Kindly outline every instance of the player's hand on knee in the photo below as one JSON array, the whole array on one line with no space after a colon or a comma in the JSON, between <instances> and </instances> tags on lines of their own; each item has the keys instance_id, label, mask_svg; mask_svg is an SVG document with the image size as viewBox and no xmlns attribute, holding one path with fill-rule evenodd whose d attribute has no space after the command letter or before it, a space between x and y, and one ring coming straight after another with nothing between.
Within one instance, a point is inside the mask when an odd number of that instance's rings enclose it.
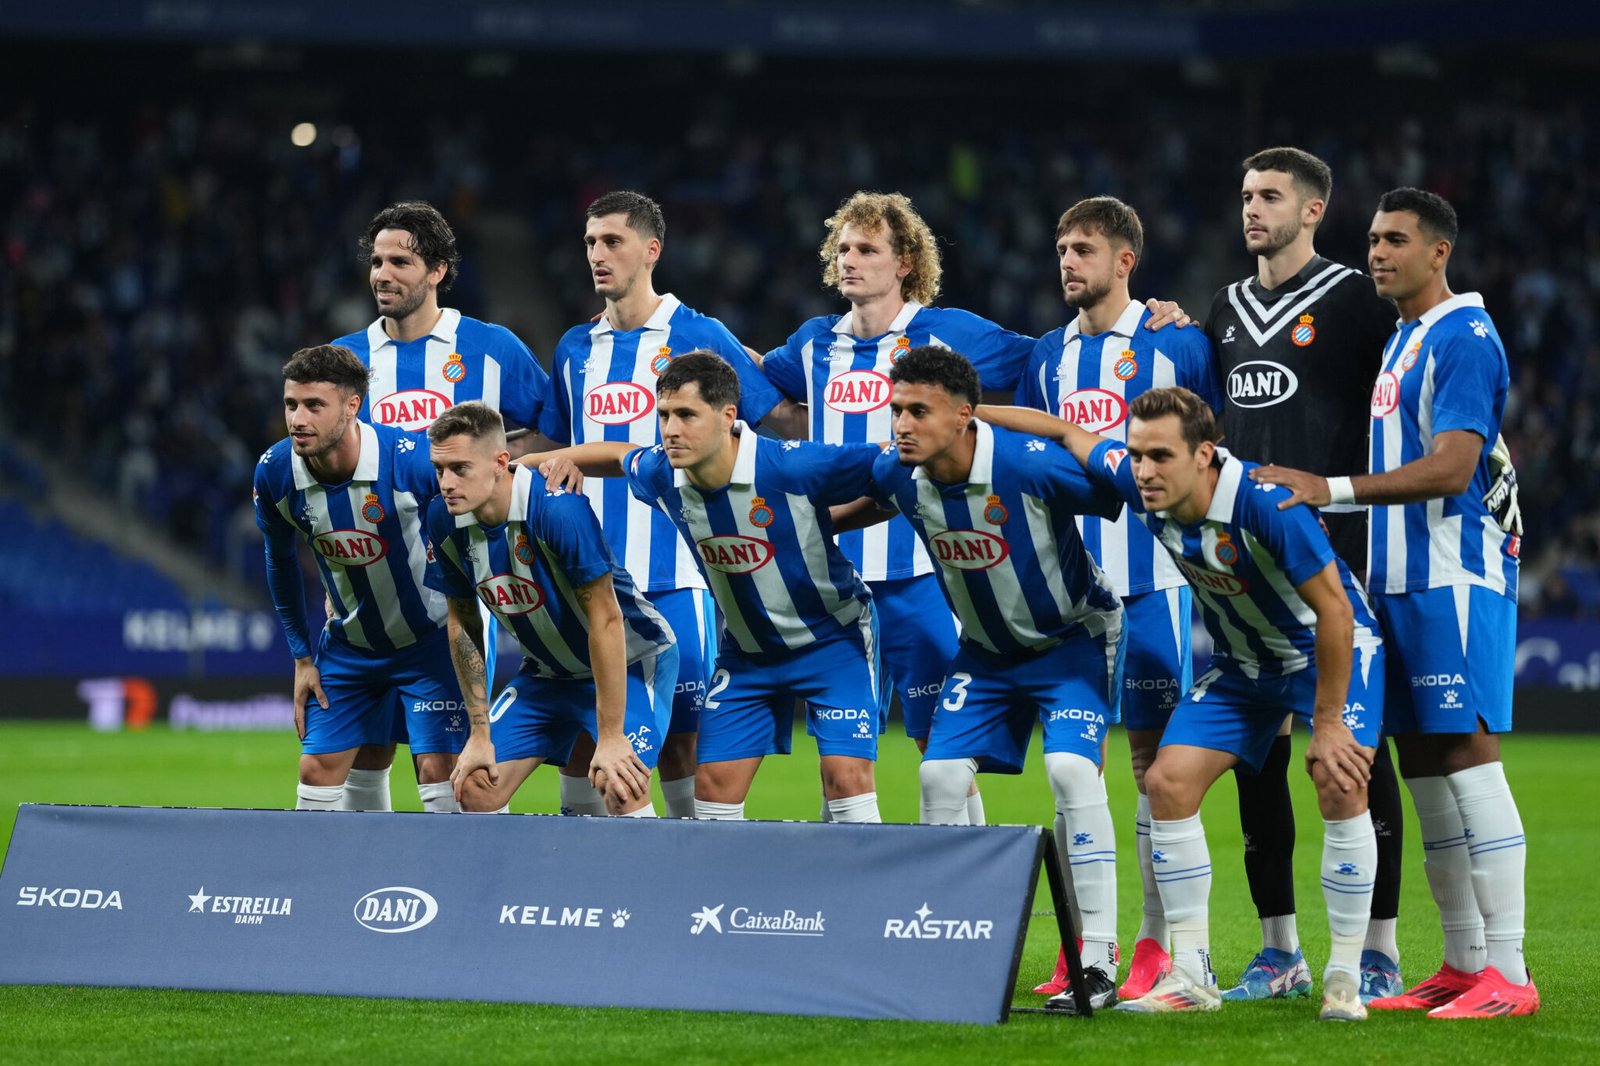
<instances>
[{"instance_id":1,"label":"player's hand on knee","mask_svg":"<svg viewBox=\"0 0 1600 1066\"><path fill-rule=\"evenodd\" d=\"M608 809L620 808L649 795L650 771L637 756L630 741L624 734L599 740L589 768L589 778L592 786L605 797Z\"/></svg>"},{"instance_id":2,"label":"player's hand on knee","mask_svg":"<svg viewBox=\"0 0 1600 1066\"><path fill-rule=\"evenodd\" d=\"M1349 728L1341 722L1336 725L1319 725L1314 732L1305 754L1307 770L1315 781L1318 777L1318 765L1341 792L1346 793L1364 788L1370 779L1373 751L1360 745Z\"/></svg>"},{"instance_id":3,"label":"player's hand on knee","mask_svg":"<svg viewBox=\"0 0 1600 1066\"><path fill-rule=\"evenodd\" d=\"M1152 313L1152 317L1146 324L1146 328L1153 331L1161 329L1170 324L1175 324L1180 328L1192 325L1192 319L1176 302L1159 300L1152 298L1147 300L1145 306Z\"/></svg>"},{"instance_id":4,"label":"player's hand on knee","mask_svg":"<svg viewBox=\"0 0 1600 1066\"><path fill-rule=\"evenodd\" d=\"M457 802L461 801L463 790L467 781L475 772L482 774L483 782L491 786L498 786L499 778L493 743L471 736L463 748L450 775L450 779Z\"/></svg>"}]
</instances>

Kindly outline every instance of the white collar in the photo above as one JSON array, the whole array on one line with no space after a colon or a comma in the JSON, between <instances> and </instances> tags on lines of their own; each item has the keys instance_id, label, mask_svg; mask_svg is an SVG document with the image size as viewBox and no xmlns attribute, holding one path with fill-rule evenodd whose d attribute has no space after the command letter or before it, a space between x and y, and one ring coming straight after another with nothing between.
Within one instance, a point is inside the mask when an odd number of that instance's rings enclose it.
<instances>
[{"instance_id":1,"label":"white collar","mask_svg":"<svg viewBox=\"0 0 1600 1066\"><path fill-rule=\"evenodd\" d=\"M682 305L680 300L672 293L660 295L660 301L657 307L647 319L641 329L661 331L667 329L670 319ZM616 328L603 313L590 330L591 336L598 336L613 332Z\"/></svg>"},{"instance_id":2,"label":"white collar","mask_svg":"<svg viewBox=\"0 0 1600 1066\"><path fill-rule=\"evenodd\" d=\"M436 322L426 335L453 346L462 316L458 309L442 308ZM367 328L369 351L374 352L386 344L397 344L401 343L389 336L385 328L385 318L381 316Z\"/></svg>"},{"instance_id":3,"label":"white collar","mask_svg":"<svg viewBox=\"0 0 1600 1066\"><path fill-rule=\"evenodd\" d=\"M1430 328L1444 316L1456 310L1464 308L1483 308L1484 304L1481 294L1473 292L1457 294L1431 308L1418 318L1419 323L1426 328ZM1397 327L1403 327L1406 323L1398 320Z\"/></svg>"},{"instance_id":4,"label":"white collar","mask_svg":"<svg viewBox=\"0 0 1600 1066\"><path fill-rule=\"evenodd\" d=\"M907 300L890 324L884 335L895 333L903 333L914 316L923 309L923 305L914 300ZM853 315L854 307L834 324L833 333L855 337Z\"/></svg>"},{"instance_id":5,"label":"white collar","mask_svg":"<svg viewBox=\"0 0 1600 1066\"><path fill-rule=\"evenodd\" d=\"M380 466L379 445L376 431L371 424L358 421L359 451L357 465L349 481L373 482L378 479ZM321 483L310 470L304 458L290 451L290 457L296 490L304 491Z\"/></svg>"},{"instance_id":6,"label":"white collar","mask_svg":"<svg viewBox=\"0 0 1600 1066\"><path fill-rule=\"evenodd\" d=\"M528 503L533 482L533 471L529 467L518 464L513 466L511 471L513 479L506 521L516 520L525 522L527 515ZM455 517L455 528L461 528L480 524L473 512L468 511Z\"/></svg>"},{"instance_id":7,"label":"white collar","mask_svg":"<svg viewBox=\"0 0 1600 1066\"><path fill-rule=\"evenodd\" d=\"M752 486L754 482L759 435L742 420L735 420L731 430L737 442L736 460L730 477L730 485ZM686 469L678 468L674 470L674 485L681 490L685 486L695 487L697 491L716 491L700 489L689 481Z\"/></svg>"},{"instance_id":8,"label":"white collar","mask_svg":"<svg viewBox=\"0 0 1600 1066\"><path fill-rule=\"evenodd\" d=\"M974 416L972 423L976 428L976 438L971 468L966 484L990 485L993 483L993 460L995 443L993 428ZM930 476L923 465L913 467L912 478L920 480L930 480Z\"/></svg>"}]
</instances>

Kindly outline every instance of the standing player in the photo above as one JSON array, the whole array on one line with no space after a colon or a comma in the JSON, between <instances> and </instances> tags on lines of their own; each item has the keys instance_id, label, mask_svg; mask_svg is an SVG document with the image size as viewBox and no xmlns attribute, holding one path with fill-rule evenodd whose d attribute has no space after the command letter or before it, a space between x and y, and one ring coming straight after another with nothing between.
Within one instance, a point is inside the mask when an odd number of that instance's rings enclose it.
<instances>
[{"instance_id":1,"label":"standing player","mask_svg":"<svg viewBox=\"0 0 1600 1066\"><path fill-rule=\"evenodd\" d=\"M1332 174L1325 162L1298 148L1266 148L1244 160L1241 213L1246 249L1257 257L1257 274L1223 288L1215 297L1205 328L1215 350L1227 404L1224 420L1231 451L1254 461L1283 464L1327 475L1350 475L1366 469L1367 399L1384 343L1393 327L1393 307L1361 272L1319 257L1312 244L1331 194ZM1310 994L1311 975L1301 952L1296 924L1292 865L1294 821L1287 780L1290 753L1289 718L1258 771L1235 770L1247 876L1261 922L1263 946L1224 998L1244 1000ZM1402 989L1395 929L1399 900L1403 819L1399 789L1386 743L1379 743L1373 769L1372 816L1379 843L1378 877L1362 970L1363 998L1389 995ZM1366 518L1362 509L1339 505L1324 510L1323 517L1332 546L1355 576L1366 574Z\"/></svg>"},{"instance_id":2,"label":"standing player","mask_svg":"<svg viewBox=\"0 0 1600 1066\"><path fill-rule=\"evenodd\" d=\"M1069 324L1039 339L1017 390L1017 404L1054 414L1114 439L1126 439L1127 403L1150 388L1183 384L1220 410L1210 345L1202 332L1170 326L1155 332L1140 328L1153 314L1130 297L1130 278L1142 255L1143 227L1135 210L1115 198L1103 196L1080 201L1062 215L1055 232L1064 302L1078 313ZM1192 680L1190 638L1191 592L1177 567L1142 524L1121 513L1111 521L1087 514L1078 520L1084 544L1109 578L1124 607L1125 666L1120 701L1139 796L1135 829L1145 902L1128 978L1118 990L1119 999L1139 999L1170 970L1167 930L1150 859L1150 813L1143 775L1154 758L1166 720ZM1053 976L1033 991L1054 996L1065 992L1069 985L1064 951Z\"/></svg>"},{"instance_id":3,"label":"standing player","mask_svg":"<svg viewBox=\"0 0 1600 1066\"><path fill-rule=\"evenodd\" d=\"M459 712L460 696L449 662L443 598L423 586L428 546L422 526L424 508L438 489L417 438L392 427L370 425L355 418L368 386L368 370L346 347L323 346L297 351L284 367L284 410L290 436L264 452L255 474L254 507L265 541L269 586L295 661L294 706L302 748L298 809L368 809L348 795L346 783L360 747L392 752L396 702L410 709L410 743L419 760L419 790L425 810L442 812L456 809L447 775L467 732ZM330 608L328 624L312 649L294 540L297 533L312 545Z\"/></svg>"},{"instance_id":4,"label":"standing player","mask_svg":"<svg viewBox=\"0 0 1600 1066\"><path fill-rule=\"evenodd\" d=\"M1478 293L1452 294L1445 273L1458 231L1455 210L1436 194L1404 187L1382 196L1369 233L1369 266L1379 292L1395 300L1401 322L1383 351L1382 371L1371 393L1371 474L1331 478L1269 466L1256 476L1294 488L1294 501L1371 504L1371 586L1376 611L1391 639L1390 722L1424 837L1425 869L1444 927L1445 961L1438 973L1405 993L1373 1001L1378 1009L1427 1009L1431 1018L1475 1018L1536 1013L1541 1001L1523 960L1525 847L1522 823L1500 762L1498 735L1511 729L1519 536L1482 501L1496 476L1489 442L1498 438L1510 378L1505 351Z\"/></svg>"},{"instance_id":5,"label":"standing player","mask_svg":"<svg viewBox=\"0 0 1600 1066\"><path fill-rule=\"evenodd\" d=\"M1374 747L1381 732L1383 645L1365 597L1309 510L1279 511L1289 492L1245 479L1252 466L1216 447L1219 435L1210 405L1186 388L1151 389L1132 402L1127 445L1057 421L1054 432L1084 465L1091 478L1116 490L1188 576L1215 647L1213 662L1173 712L1146 780L1151 806L1152 861L1173 943L1173 971L1147 994L1118 1008L1147 1013L1219 1009L1222 1003L1210 965L1207 912L1212 869L1199 812L1204 795L1220 776L1236 763L1259 764L1276 737L1286 708L1313 726L1306 757L1325 824L1322 873L1332 944L1324 979L1323 1020L1363 1020L1358 972L1370 906L1377 847L1365 796ZM1036 413L992 412L991 416L1050 433Z\"/></svg>"},{"instance_id":6,"label":"standing player","mask_svg":"<svg viewBox=\"0 0 1600 1066\"><path fill-rule=\"evenodd\" d=\"M588 502L561 489L547 490L526 466L510 467L502 417L486 404L468 401L443 412L427 431L441 495L429 508L428 529L438 565L427 581L446 596L452 659L466 705L471 731L451 778L463 811L503 811L520 784L543 762L565 763L581 730L596 744L587 772L612 814L654 817L649 781L668 719L677 658L672 631L615 560ZM515 636L526 657L520 673L490 704L477 607L481 600Z\"/></svg>"},{"instance_id":7,"label":"standing player","mask_svg":"<svg viewBox=\"0 0 1600 1066\"><path fill-rule=\"evenodd\" d=\"M724 619L724 630L701 716L696 781L696 816L739 820L753 779L765 755L790 753L795 698L808 704L808 731L817 737L824 794L832 822L880 822L873 777L882 701L877 624L870 593L833 539L828 506L866 495L880 447L863 444L842 447L762 438L737 418L740 377L727 362L712 352L693 352L671 359L657 382L661 443L647 448L623 442L593 442L550 454L539 468L555 481L573 463L587 476L624 477L636 497L665 512L689 545Z\"/></svg>"},{"instance_id":8,"label":"standing player","mask_svg":"<svg viewBox=\"0 0 1600 1066\"><path fill-rule=\"evenodd\" d=\"M666 225L659 205L639 193L623 191L604 194L588 206L584 239L595 290L606 302L600 319L569 329L555 349L552 366L555 388L539 424L546 437L563 444L610 440L646 446L661 442L654 385L675 353L706 349L721 355L740 375L740 417L751 426L780 405L790 409L723 323L693 311L671 294L657 295L652 276L662 250ZM712 602L689 550L665 514L633 498L624 478L590 480L584 485L614 553L677 634L680 658L672 721L658 765L668 815L693 818L698 717L716 652ZM578 757L562 770L562 809L576 813L598 813L599 800L583 779L585 746L580 737Z\"/></svg>"},{"instance_id":9,"label":"standing player","mask_svg":"<svg viewBox=\"0 0 1600 1066\"><path fill-rule=\"evenodd\" d=\"M453 403L480 399L533 431L549 393L548 379L528 348L508 330L439 306L438 293L448 291L459 273L460 256L453 231L440 212L425 201L403 201L383 209L372 218L359 244L369 264L369 281L379 316L363 331L341 337L333 343L349 348L372 370L370 390L363 400L360 417L374 423L420 432ZM388 808L388 760L393 754L363 750L347 787L366 796L373 807ZM488 642L488 669L493 676L495 660L492 622L486 608L483 615ZM446 780L437 767L418 762L417 773L437 782ZM536 438L529 450L541 450L549 444Z\"/></svg>"},{"instance_id":10,"label":"standing player","mask_svg":"<svg viewBox=\"0 0 1600 1066\"><path fill-rule=\"evenodd\" d=\"M972 418L980 387L977 371L963 356L944 348L913 348L892 369L895 448L876 461L874 498L903 516L938 565L936 580L962 625L960 644L948 667L920 771L923 823L969 824L967 797L977 771L1021 774L1035 721L1043 723L1046 772L1055 801L1054 833L1083 945L1086 978L1092 1007L1116 1002L1116 840L1102 772L1103 744L1120 683L1123 612L1109 582L1083 547L1074 519L1085 512L1111 518L1121 506L1113 495L1092 485L1064 452L1042 440L991 427ZM1051 1002L1058 1009L1076 1010L1071 991Z\"/></svg>"}]
</instances>

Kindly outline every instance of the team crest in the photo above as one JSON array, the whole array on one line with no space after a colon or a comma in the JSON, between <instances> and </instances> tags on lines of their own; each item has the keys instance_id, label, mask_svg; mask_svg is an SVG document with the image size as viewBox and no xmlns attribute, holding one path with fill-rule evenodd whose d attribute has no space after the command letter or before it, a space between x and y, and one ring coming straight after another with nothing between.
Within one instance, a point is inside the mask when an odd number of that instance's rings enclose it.
<instances>
[{"instance_id":1,"label":"team crest","mask_svg":"<svg viewBox=\"0 0 1600 1066\"><path fill-rule=\"evenodd\" d=\"M672 350L670 346L662 345L655 356L650 361L650 368L653 373L659 376L668 366L672 357Z\"/></svg>"},{"instance_id":2,"label":"team crest","mask_svg":"<svg viewBox=\"0 0 1600 1066\"><path fill-rule=\"evenodd\" d=\"M1400 365L1402 372L1409 371L1415 366L1420 354L1420 341L1416 341L1408 348L1402 357Z\"/></svg>"},{"instance_id":3,"label":"team crest","mask_svg":"<svg viewBox=\"0 0 1600 1066\"><path fill-rule=\"evenodd\" d=\"M896 339L895 344L890 356L892 362L897 362L909 352L912 346L909 337L902 335Z\"/></svg>"},{"instance_id":4,"label":"team crest","mask_svg":"<svg viewBox=\"0 0 1600 1066\"><path fill-rule=\"evenodd\" d=\"M462 355L458 352L452 352L447 358L442 368L441 373L445 380L452 384L460 384L467 375L467 371L462 361Z\"/></svg>"},{"instance_id":5,"label":"team crest","mask_svg":"<svg viewBox=\"0 0 1600 1066\"><path fill-rule=\"evenodd\" d=\"M1120 380L1126 381L1134 377L1137 373L1139 368L1135 353L1131 350L1124 350L1113 366L1113 374Z\"/></svg>"},{"instance_id":6,"label":"team crest","mask_svg":"<svg viewBox=\"0 0 1600 1066\"><path fill-rule=\"evenodd\" d=\"M534 559L534 552L526 534L520 532L516 538L513 553L518 562L526 566L531 566Z\"/></svg>"},{"instance_id":7,"label":"team crest","mask_svg":"<svg viewBox=\"0 0 1600 1066\"><path fill-rule=\"evenodd\" d=\"M762 496L753 497L749 518L751 524L759 528L765 528L771 525L775 519L775 513Z\"/></svg>"},{"instance_id":8,"label":"team crest","mask_svg":"<svg viewBox=\"0 0 1600 1066\"><path fill-rule=\"evenodd\" d=\"M1297 324L1291 332L1291 339L1294 345L1304 347L1312 343L1315 338L1316 333L1313 323L1315 318L1309 313L1300 316Z\"/></svg>"},{"instance_id":9,"label":"team crest","mask_svg":"<svg viewBox=\"0 0 1600 1066\"><path fill-rule=\"evenodd\" d=\"M998 495L990 495L986 497L986 502L983 514L985 520L992 524L1001 525L1005 523L1009 517L1007 509L1002 504Z\"/></svg>"},{"instance_id":10,"label":"team crest","mask_svg":"<svg viewBox=\"0 0 1600 1066\"><path fill-rule=\"evenodd\" d=\"M368 493L365 497L365 501L362 507L361 512L363 519L374 525L381 523L385 517L385 511L376 494Z\"/></svg>"},{"instance_id":11,"label":"team crest","mask_svg":"<svg viewBox=\"0 0 1600 1066\"><path fill-rule=\"evenodd\" d=\"M1215 555L1219 563L1225 566L1232 566L1238 562L1239 556L1238 550L1226 533L1219 533L1215 549Z\"/></svg>"}]
</instances>

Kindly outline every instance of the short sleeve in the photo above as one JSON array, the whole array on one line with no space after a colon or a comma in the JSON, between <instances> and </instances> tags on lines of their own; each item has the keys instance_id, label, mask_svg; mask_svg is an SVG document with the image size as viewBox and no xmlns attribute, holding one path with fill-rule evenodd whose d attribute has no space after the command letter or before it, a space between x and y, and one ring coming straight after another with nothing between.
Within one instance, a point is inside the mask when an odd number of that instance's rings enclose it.
<instances>
[{"instance_id":1,"label":"short sleeve","mask_svg":"<svg viewBox=\"0 0 1600 1066\"><path fill-rule=\"evenodd\" d=\"M598 519L586 497L559 489L538 500L538 513L533 523L535 536L551 550L571 585L575 587L586 585L614 569L615 559L606 541Z\"/></svg>"},{"instance_id":2,"label":"short sleeve","mask_svg":"<svg viewBox=\"0 0 1600 1066\"><path fill-rule=\"evenodd\" d=\"M799 402L804 402L807 396L803 362L800 352L810 331L802 330L791 336L785 344L767 353L763 358L762 369L770 384L786 397Z\"/></svg>"},{"instance_id":3,"label":"short sleeve","mask_svg":"<svg viewBox=\"0 0 1600 1066\"><path fill-rule=\"evenodd\" d=\"M1146 513L1133 473L1133 463L1129 460L1126 445L1115 440L1104 440L1091 451L1088 464L1082 468L1088 478L1113 490L1136 516Z\"/></svg>"},{"instance_id":4,"label":"short sleeve","mask_svg":"<svg viewBox=\"0 0 1600 1066\"><path fill-rule=\"evenodd\" d=\"M1318 512L1310 506L1295 506L1279 512L1277 504L1292 497L1286 489L1275 487L1245 492L1242 518L1244 527L1268 548L1278 565L1293 585L1298 586L1324 569L1336 557L1318 519Z\"/></svg>"},{"instance_id":5,"label":"short sleeve","mask_svg":"<svg viewBox=\"0 0 1600 1066\"><path fill-rule=\"evenodd\" d=\"M1491 441L1499 434L1495 414L1498 402L1506 387L1507 373L1504 360L1493 340L1466 330L1452 334L1434 350L1434 390L1431 414L1433 435L1452 430L1466 430L1476 433L1486 441Z\"/></svg>"},{"instance_id":6,"label":"short sleeve","mask_svg":"<svg viewBox=\"0 0 1600 1066\"><path fill-rule=\"evenodd\" d=\"M671 482L671 469L662 446L658 445L634 449L623 457L622 464L625 479L634 498L654 507L661 494L661 481L664 475Z\"/></svg>"},{"instance_id":7,"label":"short sleeve","mask_svg":"<svg viewBox=\"0 0 1600 1066\"><path fill-rule=\"evenodd\" d=\"M424 582L426 586L454 599L468 599L474 596L473 582L461 567L458 552L458 543L454 538L455 529L454 518L449 512L442 498L434 498L427 511L427 534L429 542L430 565L426 569Z\"/></svg>"}]
</instances>

